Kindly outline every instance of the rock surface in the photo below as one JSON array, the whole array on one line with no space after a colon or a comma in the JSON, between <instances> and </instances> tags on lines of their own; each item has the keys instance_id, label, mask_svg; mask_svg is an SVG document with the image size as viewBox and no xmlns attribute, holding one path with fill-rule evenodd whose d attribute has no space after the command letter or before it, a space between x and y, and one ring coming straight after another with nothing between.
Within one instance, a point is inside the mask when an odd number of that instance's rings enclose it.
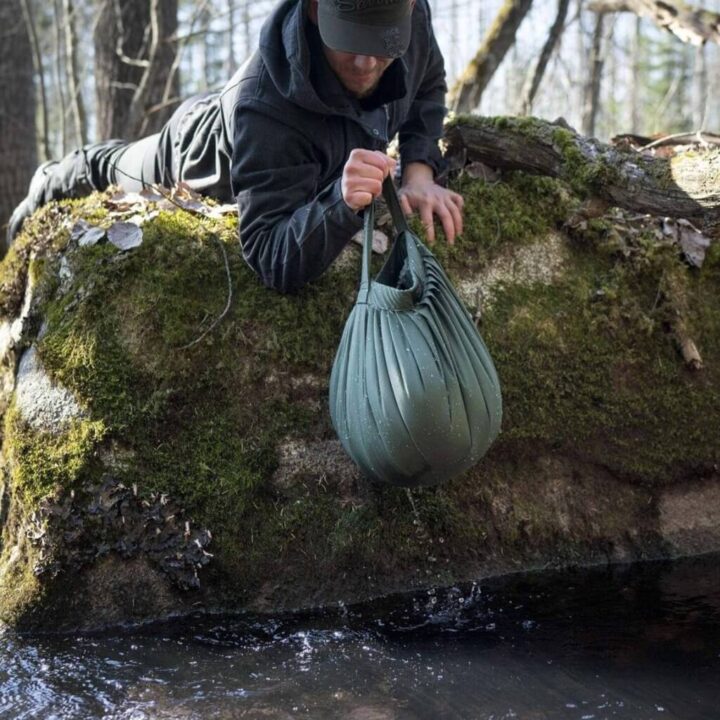
<instances>
[{"instance_id":1,"label":"rock surface","mask_svg":"<svg viewBox=\"0 0 720 720\"><path fill-rule=\"evenodd\" d=\"M35 430L43 430L55 434L66 430L71 421L82 415L82 410L72 394L66 389L55 384L46 373L34 345L24 352L18 365L15 388L15 404L22 418Z\"/></svg>"},{"instance_id":2,"label":"rock surface","mask_svg":"<svg viewBox=\"0 0 720 720\"><path fill-rule=\"evenodd\" d=\"M465 235L452 249L440 242L433 247L478 321L502 380L505 408L503 434L480 465L444 486L409 492L368 483L343 453L329 423L326 395L330 367L359 279L359 249L352 243L327 275L295 296L281 296L262 287L241 259L234 217L101 196L44 209L33 218L0 268L3 429L0 488L0 620L28 629L87 629L194 611L282 610L362 600L387 593L472 580L519 569L661 557L720 550L720 307L720 254L717 241L708 246L701 267L688 266L677 243L663 234L659 220L614 214L567 227L563 224L580 203L562 183L514 173L492 183L465 175L455 183L466 199ZM114 221L147 213L141 241L120 249L105 239ZM679 351L689 337L702 356L702 369L692 370ZM79 242L89 231L98 242ZM84 233L70 234L81 220Z\"/></svg>"}]
</instances>

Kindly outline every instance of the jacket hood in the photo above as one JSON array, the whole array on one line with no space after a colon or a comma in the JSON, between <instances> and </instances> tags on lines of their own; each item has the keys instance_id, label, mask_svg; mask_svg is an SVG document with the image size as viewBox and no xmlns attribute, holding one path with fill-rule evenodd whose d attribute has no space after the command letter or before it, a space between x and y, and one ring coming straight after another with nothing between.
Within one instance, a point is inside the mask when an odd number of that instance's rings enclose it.
<instances>
[{"instance_id":1,"label":"jacket hood","mask_svg":"<svg viewBox=\"0 0 720 720\"><path fill-rule=\"evenodd\" d=\"M277 91L286 99L303 108L314 112L326 114L344 109L334 104L332 106L319 96L311 80L311 53L306 27L309 22L305 13L304 0L284 0L279 3L265 22L261 30L259 42L259 51L267 71Z\"/></svg>"}]
</instances>

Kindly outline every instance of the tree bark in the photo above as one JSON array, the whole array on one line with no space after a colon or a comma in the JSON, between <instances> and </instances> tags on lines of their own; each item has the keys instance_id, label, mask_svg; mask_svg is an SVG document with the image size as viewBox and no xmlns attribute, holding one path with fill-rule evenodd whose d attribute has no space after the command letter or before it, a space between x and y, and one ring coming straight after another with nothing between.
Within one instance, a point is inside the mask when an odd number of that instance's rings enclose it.
<instances>
[{"instance_id":1,"label":"tree bark","mask_svg":"<svg viewBox=\"0 0 720 720\"><path fill-rule=\"evenodd\" d=\"M70 107L72 111L75 138L75 143L80 146L87 143L87 123L78 70L77 51L77 36L75 26L75 12L72 0L64 0L63 4L65 28L65 41Z\"/></svg>"},{"instance_id":2,"label":"tree bark","mask_svg":"<svg viewBox=\"0 0 720 720\"><path fill-rule=\"evenodd\" d=\"M503 118L495 120L466 116L455 119L446 129L448 156L455 166L475 161L497 168L515 170L555 177L568 182L578 194L602 199L612 205L642 213L691 219L714 232L720 225L720 149L699 153L680 154L669 159L620 150L592 138L583 137L563 124L555 124L533 118Z\"/></svg>"},{"instance_id":3,"label":"tree bark","mask_svg":"<svg viewBox=\"0 0 720 720\"><path fill-rule=\"evenodd\" d=\"M582 129L583 134L590 136L595 135L595 127L599 106L600 90L604 60L602 50L604 15L599 13L596 18L593 34L593 40L591 54L591 72L585 89L583 106Z\"/></svg>"},{"instance_id":4,"label":"tree bark","mask_svg":"<svg viewBox=\"0 0 720 720\"><path fill-rule=\"evenodd\" d=\"M148 68L146 85L140 84L140 88L145 88L145 98L138 98L137 106L140 127L139 135L151 134L160 130L180 102L179 76L177 71L178 65L175 61L177 52L176 36L178 27L178 0L157 0L151 3L151 25L153 21L153 9L157 15L157 27L158 39L156 51L148 56L152 60Z\"/></svg>"},{"instance_id":5,"label":"tree bark","mask_svg":"<svg viewBox=\"0 0 720 720\"><path fill-rule=\"evenodd\" d=\"M700 131L704 130L706 126L708 118L709 99L708 88L707 67L705 51L705 46L701 45L696 48L695 55L695 62L693 70L692 105L693 123L693 127Z\"/></svg>"},{"instance_id":6,"label":"tree bark","mask_svg":"<svg viewBox=\"0 0 720 720\"><path fill-rule=\"evenodd\" d=\"M631 132L636 134L641 131L640 97L641 89L641 81L640 77L641 69L641 50L642 30L640 17L635 17L635 23L631 49L631 58L632 68L630 92L631 104L631 116L630 120Z\"/></svg>"},{"instance_id":7,"label":"tree bark","mask_svg":"<svg viewBox=\"0 0 720 720\"><path fill-rule=\"evenodd\" d=\"M463 72L449 94L448 104L456 113L467 112L477 107L484 91L508 50L514 43L517 30L532 4L532 0L506 0L486 35L479 50Z\"/></svg>"},{"instance_id":8,"label":"tree bark","mask_svg":"<svg viewBox=\"0 0 720 720\"><path fill-rule=\"evenodd\" d=\"M227 0L228 24L228 43L227 48L226 75L228 78L232 76L237 66L237 62L234 43L236 31L235 12L235 0Z\"/></svg>"},{"instance_id":9,"label":"tree bark","mask_svg":"<svg viewBox=\"0 0 720 720\"><path fill-rule=\"evenodd\" d=\"M588 9L594 12L601 13L630 12L650 19L658 26L674 35L684 42L698 46L708 41L720 44L720 13L713 12L679 3L674 3L667 0L595 0L588 5Z\"/></svg>"},{"instance_id":10,"label":"tree bark","mask_svg":"<svg viewBox=\"0 0 720 720\"><path fill-rule=\"evenodd\" d=\"M562 33L569 6L570 0L559 0L557 13L554 21L533 72L528 78L520 104L520 114L526 115L530 113L534 99L553 51Z\"/></svg>"},{"instance_id":11,"label":"tree bark","mask_svg":"<svg viewBox=\"0 0 720 720\"><path fill-rule=\"evenodd\" d=\"M177 0L155 0L149 3L144 0L107 0L99 16L94 36L98 134L102 138L116 137L133 140L145 133L157 132L174 110L172 103L167 104L168 96L178 96L177 74L172 71L172 78L167 76L168 68L174 68L176 44L170 39L177 31ZM165 91L169 83L170 92Z\"/></svg>"},{"instance_id":12,"label":"tree bark","mask_svg":"<svg viewBox=\"0 0 720 720\"><path fill-rule=\"evenodd\" d=\"M0 164L0 211L1 243L4 252L5 226L13 209L26 195L30 179L37 165L36 104L31 44L19 0L4 0L0 5L0 25L2 37L0 44L0 95L3 99L0 105L0 156L4 160Z\"/></svg>"},{"instance_id":13,"label":"tree bark","mask_svg":"<svg viewBox=\"0 0 720 720\"><path fill-rule=\"evenodd\" d=\"M15 8L20 10L26 26L32 53L31 55L35 74L38 79L40 94L40 116L41 120L40 135L40 146L42 160L50 159L48 108L43 58L40 49L35 22L34 12L29 0L20 0L19 7ZM5 9L6 13L11 7L6 5Z\"/></svg>"},{"instance_id":14,"label":"tree bark","mask_svg":"<svg viewBox=\"0 0 720 720\"><path fill-rule=\"evenodd\" d=\"M63 15L60 0L54 0L53 6L55 23L54 42L55 61L54 66L54 74L58 97L60 105L60 110L58 114L60 126L60 150L59 155L64 157L67 152L68 137L66 119L66 111L67 105L65 91L65 84L62 70L66 65L66 57L64 54L64 36L62 30L62 21Z\"/></svg>"}]
</instances>

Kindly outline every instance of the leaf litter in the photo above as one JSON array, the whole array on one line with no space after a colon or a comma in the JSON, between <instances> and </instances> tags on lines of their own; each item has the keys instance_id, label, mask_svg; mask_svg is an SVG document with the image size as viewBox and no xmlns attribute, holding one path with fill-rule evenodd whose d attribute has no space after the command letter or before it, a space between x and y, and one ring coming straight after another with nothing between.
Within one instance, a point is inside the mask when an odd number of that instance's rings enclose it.
<instances>
[{"instance_id":1,"label":"leaf litter","mask_svg":"<svg viewBox=\"0 0 720 720\"><path fill-rule=\"evenodd\" d=\"M237 212L235 204L214 204L194 190L186 183L182 182L169 189L154 185L143 188L140 192L117 189L108 197L102 201L102 205L107 211L107 217L102 226L93 225L84 220L75 222L71 230L71 240L81 247L92 246L106 239L120 250L126 251L137 247L142 244L143 237L142 226L159 215L161 211L175 212L179 209L213 219Z\"/></svg>"}]
</instances>

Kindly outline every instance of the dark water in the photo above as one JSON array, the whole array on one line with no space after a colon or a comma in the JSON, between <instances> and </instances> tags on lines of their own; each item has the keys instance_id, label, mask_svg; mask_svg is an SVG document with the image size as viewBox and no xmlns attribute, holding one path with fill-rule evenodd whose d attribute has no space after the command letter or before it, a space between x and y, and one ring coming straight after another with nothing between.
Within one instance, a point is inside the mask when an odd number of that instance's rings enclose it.
<instances>
[{"instance_id":1,"label":"dark water","mask_svg":"<svg viewBox=\"0 0 720 720\"><path fill-rule=\"evenodd\" d=\"M515 578L379 602L333 614L308 615L301 618L198 620L152 627L140 633L97 637L23 638L6 631L0 635L0 718L118 718L137 720L153 718L226 718L277 719L304 718L356 720L534 719L720 720L720 556L689 561Z\"/></svg>"}]
</instances>

